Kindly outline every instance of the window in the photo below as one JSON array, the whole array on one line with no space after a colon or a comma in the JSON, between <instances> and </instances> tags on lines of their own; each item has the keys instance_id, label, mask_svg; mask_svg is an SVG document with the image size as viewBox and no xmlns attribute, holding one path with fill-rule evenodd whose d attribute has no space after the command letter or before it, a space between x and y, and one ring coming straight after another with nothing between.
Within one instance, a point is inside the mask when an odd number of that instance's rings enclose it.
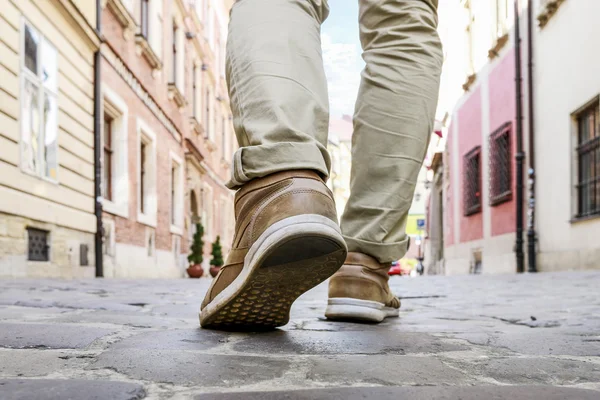
<instances>
[{"instance_id":1,"label":"window","mask_svg":"<svg viewBox=\"0 0 600 400\"><path fill-rule=\"evenodd\" d=\"M49 232L44 230L29 227L27 228L28 246L28 261L40 261L45 262L50 261L49 256L50 253L48 240Z\"/></svg>"},{"instance_id":2,"label":"window","mask_svg":"<svg viewBox=\"0 0 600 400\"><path fill-rule=\"evenodd\" d=\"M210 122L209 124L211 112L210 113L211 98L211 94L210 89L208 86L206 89L205 98L206 96L205 101L206 105L205 108L204 123L205 133L205 137L211 139L210 130Z\"/></svg>"},{"instance_id":3,"label":"window","mask_svg":"<svg viewBox=\"0 0 600 400\"><path fill-rule=\"evenodd\" d=\"M199 83L198 81L199 69L197 65L194 65L193 70L192 77L193 97L192 101L193 105L193 116L197 121L199 117L199 95L198 90L199 92Z\"/></svg>"},{"instance_id":4,"label":"window","mask_svg":"<svg viewBox=\"0 0 600 400\"><path fill-rule=\"evenodd\" d=\"M467 216L481 212L481 170L480 166L481 162L481 147L477 146L464 156L464 183L463 181L464 193L463 199L464 205L464 215Z\"/></svg>"},{"instance_id":5,"label":"window","mask_svg":"<svg viewBox=\"0 0 600 400\"><path fill-rule=\"evenodd\" d=\"M38 32L27 23L23 23L21 73L22 94L21 99L21 153L22 167L25 171L57 181L58 163L58 120L57 94L58 86L58 58L56 49Z\"/></svg>"},{"instance_id":6,"label":"window","mask_svg":"<svg viewBox=\"0 0 600 400\"><path fill-rule=\"evenodd\" d=\"M111 90L107 85L103 85L103 113L102 142L102 181L103 211L127 218L129 214L129 190L130 184L129 180L128 129L128 107L124 100Z\"/></svg>"},{"instance_id":7,"label":"window","mask_svg":"<svg viewBox=\"0 0 600 400\"><path fill-rule=\"evenodd\" d=\"M141 0L141 11L140 22L141 34L147 41L149 37L149 0Z\"/></svg>"},{"instance_id":8,"label":"window","mask_svg":"<svg viewBox=\"0 0 600 400\"><path fill-rule=\"evenodd\" d=\"M505 35L508 31L509 20L510 14L510 8L511 0L495 0L496 5L495 9L494 38L499 38Z\"/></svg>"},{"instance_id":9,"label":"window","mask_svg":"<svg viewBox=\"0 0 600 400\"><path fill-rule=\"evenodd\" d=\"M181 237L176 235L172 237L172 251L176 265L179 266L180 257L181 241Z\"/></svg>"},{"instance_id":10,"label":"window","mask_svg":"<svg viewBox=\"0 0 600 400\"><path fill-rule=\"evenodd\" d=\"M177 58L178 60L177 50L178 28L174 21L173 25L172 34L172 81L173 83L177 83L177 75L178 65Z\"/></svg>"},{"instance_id":11,"label":"window","mask_svg":"<svg viewBox=\"0 0 600 400\"><path fill-rule=\"evenodd\" d=\"M490 135L489 143L490 165L490 205L494 206L509 201L512 197L511 150L511 138L512 122L507 122L496 131Z\"/></svg>"},{"instance_id":12,"label":"window","mask_svg":"<svg viewBox=\"0 0 600 400\"><path fill-rule=\"evenodd\" d=\"M147 256L152 258L155 254L155 231L152 229L148 228L146 231L146 248Z\"/></svg>"},{"instance_id":13,"label":"window","mask_svg":"<svg viewBox=\"0 0 600 400\"><path fill-rule=\"evenodd\" d=\"M157 219L156 180L156 135L152 132L147 124L139 119L137 124L138 136L138 221L147 225L155 227Z\"/></svg>"},{"instance_id":14,"label":"window","mask_svg":"<svg viewBox=\"0 0 600 400\"><path fill-rule=\"evenodd\" d=\"M148 147L146 143L142 141L140 144L140 175L139 179L140 185L140 194L141 192L140 201L140 210L143 215L147 210L146 201L147 203L146 189L147 183L146 185L147 175L146 171L147 161L147 147Z\"/></svg>"},{"instance_id":15,"label":"window","mask_svg":"<svg viewBox=\"0 0 600 400\"><path fill-rule=\"evenodd\" d=\"M113 118L105 113L104 117L103 142L103 178L102 182L103 186L103 197L109 201L113 201L113 167L114 163L113 158Z\"/></svg>"},{"instance_id":16,"label":"window","mask_svg":"<svg viewBox=\"0 0 600 400\"><path fill-rule=\"evenodd\" d=\"M227 147L227 143L226 120L224 116L221 119L222 134L221 143L222 158L225 159L227 156L228 149Z\"/></svg>"},{"instance_id":17,"label":"window","mask_svg":"<svg viewBox=\"0 0 600 400\"><path fill-rule=\"evenodd\" d=\"M596 100L595 102L576 115L577 127L577 143L576 147L577 167L577 182L576 186L577 198L577 206L576 217L579 218L595 215L600 215L600 125L600 103Z\"/></svg>"},{"instance_id":18,"label":"window","mask_svg":"<svg viewBox=\"0 0 600 400\"><path fill-rule=\"evenodd\" d=\"M182 159L177 154L170 152L170 213L171 233L182 235L183 233L183 181L184 179L183 174Z\"/></svg>"}]
</instances>

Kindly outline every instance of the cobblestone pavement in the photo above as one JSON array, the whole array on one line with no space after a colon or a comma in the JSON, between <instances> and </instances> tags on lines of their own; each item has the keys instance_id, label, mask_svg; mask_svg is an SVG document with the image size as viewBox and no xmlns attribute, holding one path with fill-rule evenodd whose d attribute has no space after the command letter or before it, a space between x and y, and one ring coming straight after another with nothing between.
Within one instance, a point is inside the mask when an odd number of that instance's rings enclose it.
<instances>
[{"instance_id":1,"label":"cobblestone pavement","mask_svg":"<svg viewBox=\"0 0 600 400\"><path fill-rule=\"evenodd\" d=\"M391 279L394 292L403 297L402 317L377 325L328 322L322 318L326 299L325 284L302 296L293 307L291 323L282 329L271 333L224 333L198 329L197 308L210 280L93 280L71 281L47 280L0 280L0 399L168 399L354 399L363 398L386 399L600 399L600 271L511 276L395 277Z\"/></svg>"}]
</instances>

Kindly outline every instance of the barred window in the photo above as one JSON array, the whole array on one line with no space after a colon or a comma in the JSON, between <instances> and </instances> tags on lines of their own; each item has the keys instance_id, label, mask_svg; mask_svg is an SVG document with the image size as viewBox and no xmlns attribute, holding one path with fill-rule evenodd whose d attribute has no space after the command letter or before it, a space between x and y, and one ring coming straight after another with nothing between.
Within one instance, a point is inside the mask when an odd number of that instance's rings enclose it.
<instances>
[{"instance_id":1,"label":"barred window","mask_svg":"<svg viewBox=\"0 0 600 400\"><path fill-rule=\"evenodd\" d=\"M490 135L490 154L489 160L490 164L490 205L494 206L509 201L512 197L511 151L511 140L512 122L507 122Z\"/></svg>"},{"instance_id":2,"label":"barred window","mask_svg":"<svg viewBox=\"0 0 600 400\"><path fill-rule=\"evenodd\" d=\"M467 216L481 212L481 146L477 146L467 153L464 157L464 167L463 186L464 194L463 198L464 204L464 215Z\"/></svg>"},{"instance_id":3,"label":"barred window","mask_svg":"<svg viewBox=\"0 0 600 400\"><path fill-rule=\"evenodd\" d=\"M577 218L600 214L600 107L600 103L597 101L576 116L578 129L576 153L577 153L577 169L578 181L576 186L577 196Z\"/></svg>"},{"instance_id":4,"label":"barred window","mask_svg":"<svg viewBox=\"0 0 600 400\"><path fill-rule=\"evenodd\" d=\"M45 262L49 261L49 243L48 239L49 233L48 231L38 229L30 227L27 227L28 247L28 261L40 261Z\"/></svg>"}]
</instances>

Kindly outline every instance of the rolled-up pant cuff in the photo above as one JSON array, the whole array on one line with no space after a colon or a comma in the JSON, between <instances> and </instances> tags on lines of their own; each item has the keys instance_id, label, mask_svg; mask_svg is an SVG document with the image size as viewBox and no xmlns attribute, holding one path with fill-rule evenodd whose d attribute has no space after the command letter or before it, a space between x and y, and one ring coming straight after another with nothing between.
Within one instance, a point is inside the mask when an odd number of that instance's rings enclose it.
<instances>
[{"instance_id":1,"label":"rolled-up pant cuff","mask_svg":"<svg viewBox=\"0 0 600 400\"><path fill-rule=\"evenodd\" d=\"M407 253L408 237L399 242L391 243L379 243L366 241L346 236L344 236L349 252L356 252L366 254L376 259L381 263L387 263L399 260L401 258Z\"/></svg>"},{"instance_id":2,"label":"rolled-up pant cuff","mask_svg":"<svg viewBox=\"0 0 600 400\"><path fill-rule=\"evenodd\" d=\"M282 142L278 143L255 146L242 147L235 152L232 164L231 179L226 186L231 189L238 189L244 184L252 179L266 176L277 172L293 170L315 170L326 180L329 174L330 159L326 149L319 144L309 143Z\"/></svg>"}]
</instances>

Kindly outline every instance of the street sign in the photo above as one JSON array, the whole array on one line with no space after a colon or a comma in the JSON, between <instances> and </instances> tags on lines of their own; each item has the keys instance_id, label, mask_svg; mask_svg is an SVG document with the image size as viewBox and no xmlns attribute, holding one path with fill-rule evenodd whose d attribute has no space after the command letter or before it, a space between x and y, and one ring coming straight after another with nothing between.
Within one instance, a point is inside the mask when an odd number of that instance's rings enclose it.
<instances>
[{"instance_id":1,"label":"street sign","mask_svg":"<svg viewBox=\"0 0 600 400\"><path fill-rule=\"evenodd\" d=\"M417 227L420 231L421 230L425 228L425 219L417 219Z\"/></svg>"}]
</instances>

